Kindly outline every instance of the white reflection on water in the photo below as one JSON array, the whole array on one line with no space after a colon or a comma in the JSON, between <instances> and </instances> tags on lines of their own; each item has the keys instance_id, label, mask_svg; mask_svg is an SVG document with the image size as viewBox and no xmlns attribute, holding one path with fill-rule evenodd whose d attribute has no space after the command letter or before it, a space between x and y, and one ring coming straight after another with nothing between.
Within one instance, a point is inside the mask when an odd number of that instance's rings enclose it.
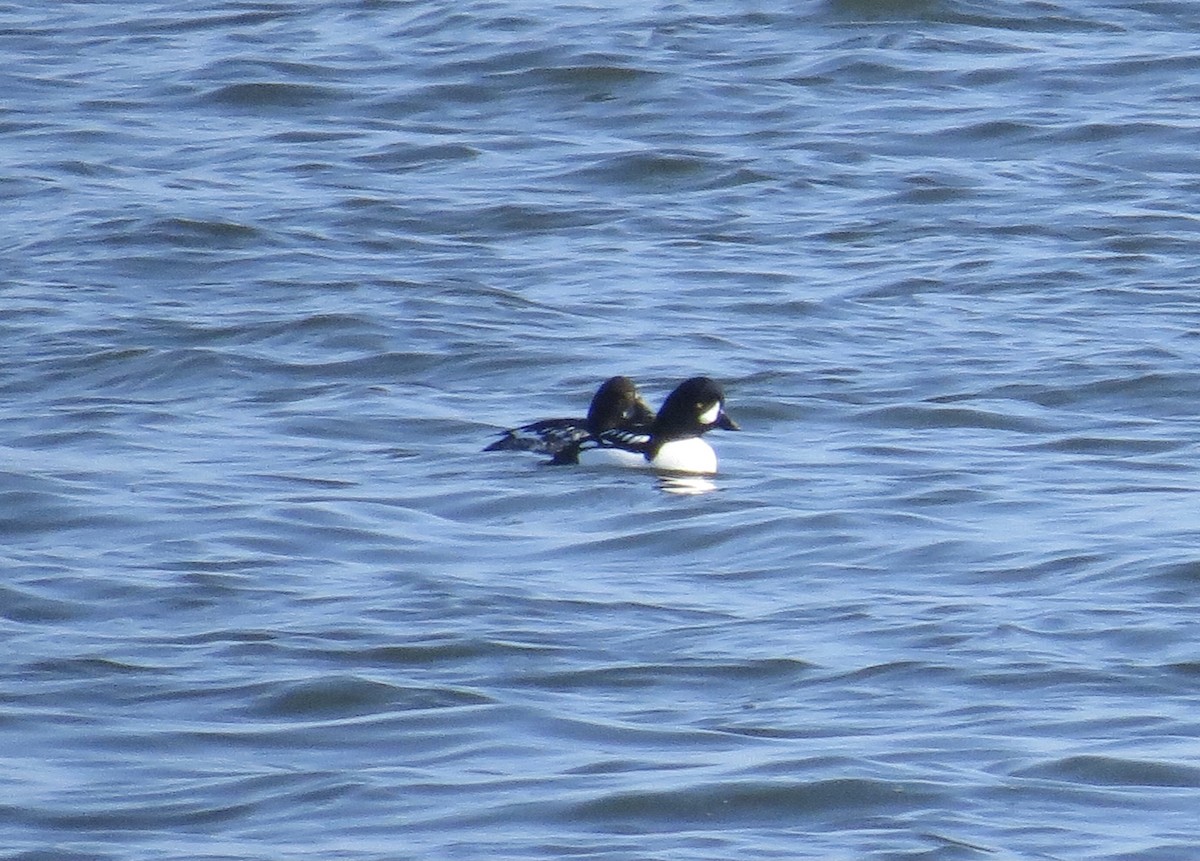
<instances>
[{"instance_id":1,"label":"white reflection on water","mask_svg":"<svg viewBox=\"0 0 1200 861\"><path fill-rule=\"evenodd\" d=\"M683 495L697 495L712 492L718 489L716 484L710 479L698 476L672 475L660 475L659 480L659 486L664 492Z\"/></svg>"}]
</instances>

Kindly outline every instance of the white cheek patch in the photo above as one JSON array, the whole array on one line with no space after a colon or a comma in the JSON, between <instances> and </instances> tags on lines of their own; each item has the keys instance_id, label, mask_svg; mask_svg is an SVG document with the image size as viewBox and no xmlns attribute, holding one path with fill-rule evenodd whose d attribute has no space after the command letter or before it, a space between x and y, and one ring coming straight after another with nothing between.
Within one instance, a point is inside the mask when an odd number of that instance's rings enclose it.
<instances>
[{"instance_id":1,"label":"white cheek patch","mask_svg":"<svg viewBox=\"0 0 1200 861\"><path fill-rule=\"evenodd\" d=\"M716 402L699 414L698 419L702 425L709 425L715 423L720 413L720 403Z\"/></svg>"}]
</instances>

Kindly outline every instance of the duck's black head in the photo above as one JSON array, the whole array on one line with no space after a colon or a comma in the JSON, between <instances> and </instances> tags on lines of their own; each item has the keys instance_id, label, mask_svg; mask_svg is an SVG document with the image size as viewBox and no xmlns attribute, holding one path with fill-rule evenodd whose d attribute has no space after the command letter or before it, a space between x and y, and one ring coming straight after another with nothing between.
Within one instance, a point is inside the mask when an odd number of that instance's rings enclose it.
<instances>
[{"instance_id":1,"label":"duck's black head","mask_svg":"<svg viewBox=\"0 0 1200 861\"><path fill-rule=\"evenodd\" d=\"M587 420L589 431L594 435L598 435L604 431L619 428L631 428L647 426L654 421L654 413L642 399L633 380L624 376L615 376L604 382L597 391L590 405Z\"/></svg>"},{"instance_id":2,"label":"duck's black head","mask_svg":"<svg viewBox=\"0 0 1200 861\"><path fill-rule=\"evenodd\" d=\"M685 380L668 396L659 412L655 422L655 436L668 439L699 435L716 428L736 431L741 429L726 412L724 394L720 385L710 377L700 376Z\"/></svg>"}]
</instances>

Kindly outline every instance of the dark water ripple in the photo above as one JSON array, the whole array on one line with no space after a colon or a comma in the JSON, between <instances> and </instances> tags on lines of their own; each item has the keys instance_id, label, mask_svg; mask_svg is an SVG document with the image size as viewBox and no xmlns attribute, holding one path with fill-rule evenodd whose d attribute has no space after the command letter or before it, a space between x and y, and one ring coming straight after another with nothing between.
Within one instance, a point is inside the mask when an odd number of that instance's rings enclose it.
<instances>
[{"instance_id":1,"label":"dark water ripple","mask_svg":"<svg viewBox=\"0 0 1200 861\"><path fill-rule=\"evenodd\" d=\"M1199 12L1193 3L832 0L779 9L669 4L652 7L207 1L184 10L156 3L0 6L4 226L0 327L0 757L4 859L467 858L1186 858L1197 846L1197 439L1197 93ZM599 378L631 373L656 403L680 377L703 372L723 379L743 434L713 435L723 464L712 493L682 494L646 475L556 468L478 452L495 428L537 416L580 413Z\"/></svg>"}]
</instances>

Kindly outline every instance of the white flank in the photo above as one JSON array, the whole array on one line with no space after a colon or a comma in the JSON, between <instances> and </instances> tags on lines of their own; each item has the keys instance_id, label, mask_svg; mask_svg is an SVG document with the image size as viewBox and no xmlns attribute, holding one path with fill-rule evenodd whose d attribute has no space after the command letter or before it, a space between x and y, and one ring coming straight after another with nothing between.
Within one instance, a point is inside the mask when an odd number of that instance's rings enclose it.
<instances>
[{"instance_id":1,"label":"white flank","mask_svg":"<svg viewBox=\"0 0 1200 861\"><path fill-rule=\"evenodd\" d=\"M669 441L662 446L650 465L657 469L696 474L714 474L717 470L717 459L714 451L710 445L699 437Z\"/></svg>"},{"instance_id":2,"label":"white flank","mask_svg":"<svg viewBox=\"0 0 1200 861\"><path fill-rule=\"evenodd\" d=\"M650 465L642 454L623 449L607 447L583 448L579 453L579 461L581 465L594 466L614 466L638 468L648 468Z\"/></svg>"}]
</instances>

